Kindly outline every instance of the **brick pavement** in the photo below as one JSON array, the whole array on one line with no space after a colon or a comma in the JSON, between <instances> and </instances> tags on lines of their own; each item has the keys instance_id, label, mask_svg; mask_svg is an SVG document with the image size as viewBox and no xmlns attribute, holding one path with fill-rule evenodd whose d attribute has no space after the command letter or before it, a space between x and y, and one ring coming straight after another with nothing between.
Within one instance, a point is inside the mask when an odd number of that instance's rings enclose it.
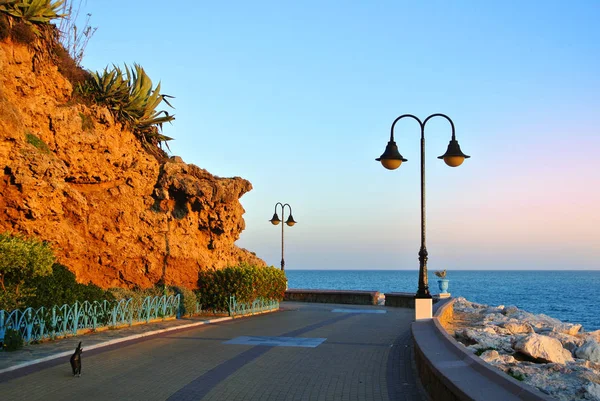
<instances>
[{"instance_id":1,"label":"brick pavement","mask_svg":"<svg viewBox=\"0 0 600 401\"><path fill-rule=\"evenodd\" d=\"M409 309L373 306L285 303L281 312L261 315L163 333L86 352L87 336L83 337L83 365L81 378L72 378L67 356L51 362L31 366L25 376L22 369L0 375L0 399L5 400L201 400L242 400L247 401L292 400L421 400L423 396L416 383L412 365L410 327L414 312ZM240 336L253 336L327 338L324 342L313 348L228 344L224 342ZM332 313L335 308L362 310L371 308L387 311L380 314L354 313ZM81 338L72 338L71 349Z\"/></svg>"}]
</instances>

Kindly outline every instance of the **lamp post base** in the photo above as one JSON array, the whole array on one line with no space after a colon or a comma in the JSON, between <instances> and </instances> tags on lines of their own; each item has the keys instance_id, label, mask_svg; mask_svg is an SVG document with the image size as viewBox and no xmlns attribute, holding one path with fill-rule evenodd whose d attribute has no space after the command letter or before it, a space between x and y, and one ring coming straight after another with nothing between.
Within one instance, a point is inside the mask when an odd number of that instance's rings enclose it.
<instances>
[{"instance_id":1,"label":"lamp post base","mask_svg":"<svg viewBox=\"0 0 600 401\"><path fill-rule=\"evenodd\" d=\"M415 320L428 319L432 319L432 298L415 298Z\"/></svg>"}]
</instances>

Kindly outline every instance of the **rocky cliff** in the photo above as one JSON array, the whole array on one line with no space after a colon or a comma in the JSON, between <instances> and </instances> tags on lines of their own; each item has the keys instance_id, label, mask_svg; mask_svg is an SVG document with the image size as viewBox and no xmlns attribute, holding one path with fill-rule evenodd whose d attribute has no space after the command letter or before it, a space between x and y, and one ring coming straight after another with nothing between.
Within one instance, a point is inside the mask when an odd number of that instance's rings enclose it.
<instances>
[{"instance_id":1,"label":"rocky cliff","mask_svg":"<svg viewBox=\"0 0 600 401\"><path fill-rule=\"evenodd\" d=\"M5 40L0 42L0 206L0 230L35 236L51 243L59 261L74 272L80 282L92 282L102 287L135 286L148 287L163 281L170 285L196 286L198 269L214 267L218 268L242 262L264 265L255 255L234 245L244 227L243 212L239 198L253 188L249 182L240 178L219 178L194 165L184 163L178 156L162 161L147 153L132 133L114 119L106 107L80 104L73 101L71 83L62 76L51 59L35 52L31 48Z\"/></svg>"}]
</instances>

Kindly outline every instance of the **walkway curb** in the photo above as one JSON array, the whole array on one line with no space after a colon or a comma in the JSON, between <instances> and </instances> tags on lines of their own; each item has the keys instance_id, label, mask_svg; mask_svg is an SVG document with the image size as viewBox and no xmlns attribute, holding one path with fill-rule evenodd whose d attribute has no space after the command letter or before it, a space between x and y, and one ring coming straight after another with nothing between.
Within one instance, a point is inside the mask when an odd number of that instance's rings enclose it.
<instances>
[{"instance_id":1,"label":"walkway curb","mask_svg":"<svg viewBox=\"0 0 600 401\"><path fill-rule=\"evenodd\" d=\"M87 350L92 350L109 346L123 342L129 341L145 337L148 337L166 332L184 329L202 325L217 323L228 320L234 320L234 317L222 317L198 322L162 329L147 332L128 336L107 341L86 347L84 348ZM37 364L68 356L69 356L74 352L70 351L65 351L42 358L26 362L0 370L0 374L6 373Z\"/></svg>"}]
</instances>

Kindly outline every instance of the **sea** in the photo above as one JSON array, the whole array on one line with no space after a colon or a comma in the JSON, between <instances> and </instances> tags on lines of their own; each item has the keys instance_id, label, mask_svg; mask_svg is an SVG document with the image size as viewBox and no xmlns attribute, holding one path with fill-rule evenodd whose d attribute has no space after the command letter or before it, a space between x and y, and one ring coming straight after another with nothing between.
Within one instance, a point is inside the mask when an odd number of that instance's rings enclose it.
<instances>
[{"instance_id":1,"label":"sea","mask_svg":"<svg viewBox=\"0 0 600 401\"><path fill-rule=\"evenodd\" d=\"M582 324L584 331L600 330L600 271L551 271L495 270L476 271L472 270L453 270L448 272L446 277L449 281L448 291L454 297L463 297L472 302L491 306L512 305L529 312L537 314L545 314L565 322ZM418 270L286 270L289 289L306 289L364 290L384 292L416 292L418 285ZM431 270L428 275L430 292L435 295L440 292L437 281L438 279Z\"/></svg>"}]
</instances>

